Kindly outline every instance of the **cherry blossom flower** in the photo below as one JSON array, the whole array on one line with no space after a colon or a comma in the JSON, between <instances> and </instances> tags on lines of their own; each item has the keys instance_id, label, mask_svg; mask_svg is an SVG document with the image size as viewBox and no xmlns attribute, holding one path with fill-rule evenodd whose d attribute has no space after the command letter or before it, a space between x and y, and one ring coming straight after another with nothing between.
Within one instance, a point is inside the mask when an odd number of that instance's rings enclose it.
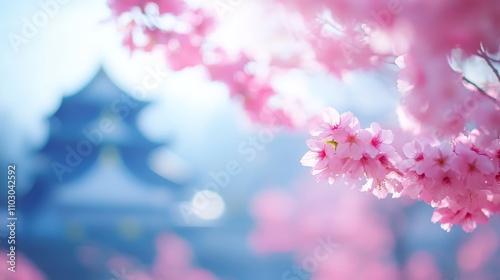
<instances>
[{"instance_id":1,"label":"cherry blossom flower","mask_svg":"<svg viewBox=\"0 0 500 280\"><path fill-rule=\"evenodd\" d=\"M440 222L443 229L449 232L454 225L461 225L463 230L466 232L471 232L476 228L478 224L485 224L488 220L488 216L480 209L469 209L465 208L458 210L453 210L446 206L447 204L443 202L443 205L437 208L434 213L432 217L432 223Z\"/></svg>"},{"instance_id":2,"label":"cherry blossom flower","mask_svg":"<svg viewBox=\"0 0 500 280\"><path fill-rule=\"evenodd\" d=\"M340 113L328 106L323 113L323 121L310 132L312 139L307 143L310 149L300 162L310 168L317 181L341 182L383 198L390 194L394 197L405 196L415 199L421 199L442 214L438 220L447 225L465 223L470 230L471 221L463 215L482 218L481 213L498 213L500 186L500 104L498 83L489 80L481 83L469 79L469 70L464 65L479 60L494 79L500 80L494 56L500 49L500 2L496 0L464 1L406 1L389 4L383 0L335 1L257 1L268 11L283 10L294 14L295 23L285 28L273 17L263 18L261 24L254 24L251 34L257 43L249 41L231 49L212 37L224 25L206 5L195 6L180 0L128 1L109 0L114 19L127 18L115 21L124 31L123 44L132 51L142 50L148 52L158 49L163 51L167 64L177 72L191 66L205 68L209 80L225 84L231 98L240 105L251 121L263 124L277 123L293 129L305 129L319 114L306 110L314 98L301 100L296 106L273 87L281 72L296 70L311 73L332 74L341 81L352 71L368 70L386 74L388 62L397 66L390 75L401 92L401 103L397 108L400 127L413 141L396 141L391 130L384 129L375 121L367 128L362 128L358 118L351 112ZM168 27L160 24L166 14L173 24ZM284 28L294 35L292 39L282 34ZM269 46L271 50L261 51L259 46ZM453 206L452 210L441 205L445 202ZM256 36L264 26L263 36ZM286 50L277 46L291 46Z\"/></svg>"},{"instance_id":3,"label":"cherry blossom flower","mask_svg":"<svg viewBox=\"0 0 500 280\"><path fill-rule=\"evenodd\" d=\"M424 155L423 168L424 172L428 177L433 178L437 176L441 172L446 172L451 169L455 156L452 145L446 142L442 142L439 146L429 148L424 151Z\"/></svg>"},{"instance_id":4,"label":"cherry blossom flower","mask_svg":"<svg viewBox=\"0 0 500 280\"><path fill-rule=\"evenodd\" d=\"M425 166L423 165L424 161L424 155L423 151L424 147L417 141L415 140L411 142L404 145L403 148L404 154L407 158L400 163L400 167L402 171L414 170L418 174L422 174L425 170Z\"/></svg>"},{"instance_id":5,"label":"cherry blossom flower","mask_svg":"<svg viewBox=\"0 0 500 280\"><path fill-rule=\"evenodd\" d=\"M393 133L389 130L382 130L378 123L372 123L367 131L371 133L372 137L370 144L366 147L365 152L372 157L374 157L380 153L383 153L392 151L395 149L391 145L393 138Z\"/></svg>"},{"instance_id":6,"label":"cherry blossom flower","mask_svg":"<svg viewBox=\"0 0 500 280\"><path fill-rule=\"evenodd\" d=\"M306 141L311 151L309 151L302 157L301 161L302 165L307 166L313 167L311 173L315 175L324 170L328 168L328 165L330 161L329 156L328 158L327 153L334 153L334 145L320 141L311 140Z\"/></svg>"},{"instance_id":7,"label":"cherry blossom flower","mask_svg":"<svg viewBox=\"0 0 500 280\"><path fill-rule=\"evenodd\" d=\"M461 177L466 180L467 184L472 186L470 187L481 185L485 183L484 175L488 175L494 173L494 168L493 164L491 160L488 156L479 154L471 150L464 150L459 153L455 161L454 170L459 174L461 174Z\"/></svg>"},{"instance_id":8,"label":"cherry blossom flower","mask_svg":"<svg viewBox=\"0 0 500 280\"><path fill-rule=\"evenodd\" d=\"M333 136L333 132L339 130L349 127L354 131L358 130L360 125L358 119L350 112L345 112L340 115L335 109L329 107L325 109L323 115L323 119L324 123L319 126L318 128L311 131L311 135L312 135L321 139L334 141Z\"/></svg>"},{"instance_id":9,"label":"cherry blossom flower","mask_svg":"<svg viewBox=\"0 0 500 280\"><path fill-rule=\"evenodd\" d=\"M364 152L366 152L366 148L370 146L369 145L371 139L371 135L368 131L364 130L358 130L356 131L349 127L344 129L334 131L333 134L334 139L338 144L336 149L339 157L350 157L355 160L359 160Z\"/></svg>"}]
</instances>

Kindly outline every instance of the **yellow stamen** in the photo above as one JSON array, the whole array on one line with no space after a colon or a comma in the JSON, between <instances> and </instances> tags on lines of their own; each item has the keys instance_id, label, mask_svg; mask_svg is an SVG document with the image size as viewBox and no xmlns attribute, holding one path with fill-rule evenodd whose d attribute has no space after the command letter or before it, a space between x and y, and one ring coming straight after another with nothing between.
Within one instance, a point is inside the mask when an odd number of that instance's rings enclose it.
<instances>
[{"instance_id":1,"label":"yellow stamen","mask_svg":"<svg viewBox=\"0 0 500 280\"><path fill-rule=\"evenodd\" d=\"M325 143L333 145L335 149L337 148L338 144L336 141L332 140L326 140Z\"/></svg>"}]
</instances>

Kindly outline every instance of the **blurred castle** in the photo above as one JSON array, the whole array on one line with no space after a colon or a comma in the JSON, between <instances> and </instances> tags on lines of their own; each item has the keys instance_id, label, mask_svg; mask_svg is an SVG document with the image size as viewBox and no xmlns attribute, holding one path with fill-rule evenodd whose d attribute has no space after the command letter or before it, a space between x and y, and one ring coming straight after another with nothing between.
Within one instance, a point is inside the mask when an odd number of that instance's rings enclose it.
<instances>
[{"instance_id":1,"label":"blurred castle","mask_svg":"<svg viewBox=\"0 0 500 280\"><path fill-rule=\"evenodd\" d=\"M80 241L89 239L114 247L128 249L134 252L134 246L139 247L153 242L155 235L172 227L170 223L171 205L176 192L182 185L183 180L179 182L167 176L176 174L179 168L175 163L159 153L169 151L163 144L150 142L137 127L138 114L149 104L133 98L113 84L104 71L100 69L94 78L78 93L64 98L60 107L54 115L49 118L49 138L45 146L39 153L38 172L32 188L27 194L20 198L19 209L23 216L21 230L26 239L22 243L23 251L48 271L56 271L43 265L73 265L67 256L74 256L75 252L68 252L59 264L44 263L44 255L57 247L67 251L78 245Z\"/></svg>"}]
</instances>

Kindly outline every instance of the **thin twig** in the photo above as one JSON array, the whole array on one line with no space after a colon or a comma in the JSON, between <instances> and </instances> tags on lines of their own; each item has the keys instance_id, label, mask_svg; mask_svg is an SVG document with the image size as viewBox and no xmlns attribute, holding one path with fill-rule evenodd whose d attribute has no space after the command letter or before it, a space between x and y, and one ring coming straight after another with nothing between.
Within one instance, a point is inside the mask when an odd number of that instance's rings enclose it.
<instances>
[{"instance_id":1,"label":"thin twig","mask_svg":"<svg viewBox=\"0 0 500 280\"><path fill-rule=\"evenodd\" d=\"M345 32L342 30L332 22L329 20L325 18L317 17L317 18L320 22L320 24L325 24L331 27L337 31L340 32Z\"/></svg>"},{"instance_id":2,"label":"thin twig","mask_svg":"<svg viewBox=\"0 0 500 280\"><path fill-rule=\"evenodd\" d=\"M492 70L497 78L497 79L500 83L500 74L498 70L493 65L489 57L484 50L481 50L479 53L483 55L481 57L485 60L488 65Z\"/></svg>"},{"instance_id":3,"label":"thin twig","mask_svg":"<svg viewBox=\"0 0 500 280\"><path fill-rule=\"evenodd\" d=\"M396 65L397 64L393 61L381 60L384 62L392 65Z\"/></svg>"},{"instance_id":4,"label":"thin twig","mask_svg":"<svg viewBox=\"0 0 500 280\"><path fill-rule=\"evenodd\" d=\"M490 99L492 101L497 105L500 105L497 99L490 95L483 89L473 82L469 80L469 79L464 76L463 79L465 81L473 86L482 94L486 97Z\"/></svg>"},{"instance_id":5,"label":"thin twig","mask_svg":"<svg viewBox=\"0 0 500 280\"><path fill-rule=\"evenodd\" d=\"M480 52L476 53L476 55L482 58L487 58L491 61L496 63L500 63L500 59L495 59L487 55Z\"/></svg>"}]
</instances>

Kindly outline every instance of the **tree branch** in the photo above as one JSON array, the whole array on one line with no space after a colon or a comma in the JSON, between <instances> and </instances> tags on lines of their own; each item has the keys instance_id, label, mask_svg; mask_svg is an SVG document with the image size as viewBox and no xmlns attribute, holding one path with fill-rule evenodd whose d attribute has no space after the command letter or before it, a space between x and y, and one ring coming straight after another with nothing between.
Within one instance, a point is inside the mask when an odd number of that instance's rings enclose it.
<instances>
[{"instance_id":1,"label":"tree branch","mask_svg":"<svg viewBox=\"0 0 500 280\"><path fill-rule=\"evenodd\" d=\"M498 69L495 68L491 61L491 59L486 53L484 50L480 50L479 52L479 56L483 58L486 62L488 65L492 70L497 78L497 79L500 83L500 74L498 70Z\"/></svg>"},{"instance_id":2,"label":"tree branch","mask_svg":"<svg viewBox=\"0 0 500 280\"><path fill-rule=\"evenodd\" d=\"M495 59L485 54L479 53L476 54L476 55L483 58L487 58L491 61L496 63L500 63L500 60L499 59Z\"/></svg>"},{"instance_id":3,"label":"tree branch","mask_svg":"<svg viewBox=\"0 0 500 280\"><path fill-rule=\"evenodd\" d=\"M500 105L497 99L490 95L483 89L473 82L468 79L464 75L462 79L473 86L482 94L493 102L497 105Z\"/></svg>"}]
</instances>

